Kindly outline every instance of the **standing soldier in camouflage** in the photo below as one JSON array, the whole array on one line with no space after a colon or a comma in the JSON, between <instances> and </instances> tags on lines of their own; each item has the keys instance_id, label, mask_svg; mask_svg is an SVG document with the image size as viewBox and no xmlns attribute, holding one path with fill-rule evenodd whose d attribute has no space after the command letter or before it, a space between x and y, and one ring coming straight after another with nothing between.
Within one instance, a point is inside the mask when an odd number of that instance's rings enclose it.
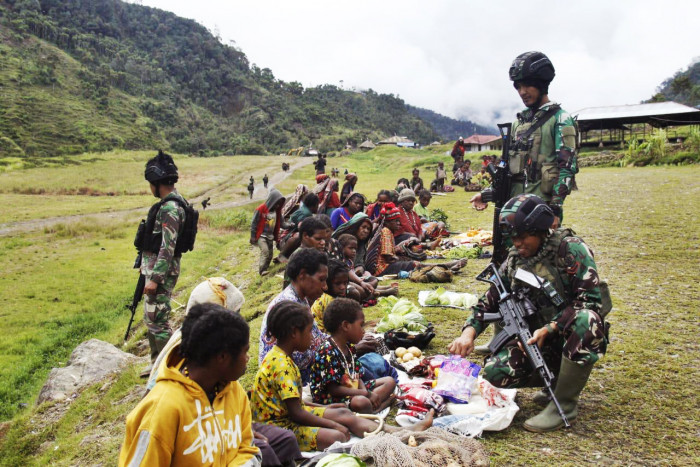
<instances>
[{"instance_id":1,"label":"standing soldier in camouflage","mask_svg":"<svg viewBox=\"0 0 700 467\"><path fill-rule=\"evenodd\" d=\"M170 298L179 276L181 255L175 251L178 237L182 232L185 220L185 211L180 202L187 203L176 190L174 185L178 180L178 171L171 156L160 151L157 156L146 162L145 178L149 182L152 194L161 200L150 209L147 225L153 225L152 231L149 227L146 232L147 242L143 250L142 274L146 277L144 319L148 330L147 334L149 342L152 362L154 361L169 339L172 333L168 321L171 309Z\"/></svg>"},{"instance_id":2,"label":"standing soldier in camouflage","mask_svg":"<svg viewBox=\"0 0 700 467\"><path fill-rule=\"evenodd\" d=\"M552 227L557 229L563 218L563 202L574 184L574 176L578 172L577 159L577 128L573 119L559 104L551 101L548 96L548 88L555 75L554 67L546 55L540 52L527 52L516 57L509 70L509 76L526 109L517 115L517 120L511 124L511 135L510 168L513 178L511 197L523 193L533 193L545 201L556 215ZM490 188L472 197L471 202L477 210L483 210L492 199ZM529 128L542 124L524 139L523 136Z\"/></svg>"},{"instance_id":3,"label":"standing soldier in camouflage","mask_svg":"<svg viewBox=\"0 0 700 467\"><path fill-rule=\"evenodd\" d=\"M588 246L569 229L550 230L555 217L550 207L534 194L523 194L509 200L502 209L499 219L502 232L512 238L513 246L499 270L505 286L514 292L522 290L538 311L528 320L532 337L527 344L538 344L549 369L558 376L554 392L569 421L576 419L578 399L590 375L594 363L605 354L607 343L607 325L603 320L612 307L606 285L600 282L592 253ZM533 370L525 353L516 341L511 341L485 361L484 378L498 387L516 388L542 384L537 373L533 378ZM461 335L448 346L451 353L467 356L474 350L474 341L488 325L484 320L484 313L498 313L500 297L493 286L481 298L473 310L473 315L466 322ZM535 401L547 406L542 412L526 421L523 428L536 432L547 432L561 428L564 424L554 404L544 391L535 395ZM541 285L550 282L563 302L557 306L553 296L514 278L519 268L541 277Z\"/></svg>"}]
</instances>

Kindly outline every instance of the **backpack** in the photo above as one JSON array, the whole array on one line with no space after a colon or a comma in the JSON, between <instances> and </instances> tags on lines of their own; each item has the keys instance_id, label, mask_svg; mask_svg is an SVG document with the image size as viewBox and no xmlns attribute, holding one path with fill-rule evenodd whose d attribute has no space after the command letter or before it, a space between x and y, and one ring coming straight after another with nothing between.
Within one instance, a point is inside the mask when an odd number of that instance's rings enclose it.
<instances>
[{"instance_id":1,"label":"backpack","mask_svg":"<svg viewBox=\"0 0 700 467\"><path fill-rule=\"evenodd\" d=\"M174 254L179 255L193 250L196 238L198 227L199 212L190 204L185 200L177 197L159 201L153 205L150 209L146 220L142 220L139 226L134 243L135 247L140 251L146 251L158 253L162 242L162 233L157 234L153 234L157 215L161 207L168 201L174 201L180 205L185 212L185 220L178 236Z\"/></svg>"}]
</instances>

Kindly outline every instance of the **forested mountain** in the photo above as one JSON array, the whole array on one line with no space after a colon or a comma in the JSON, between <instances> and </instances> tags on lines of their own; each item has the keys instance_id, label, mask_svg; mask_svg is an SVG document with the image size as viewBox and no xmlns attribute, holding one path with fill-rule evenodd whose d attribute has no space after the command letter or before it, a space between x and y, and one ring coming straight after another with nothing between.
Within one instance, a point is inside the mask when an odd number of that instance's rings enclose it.
<instances>
[{"instance_id":1,"label":"forested mountain","mask_svg":"<svg viewBox=\"0 0 700 467\"><path fill-rule=\"evenodd\" d=\"M224 45L202 25L161 10L114 0L6 0L0 3L0 156L38 156L120 148L167 148L178 152L208 154L257 154L277 152L312 143L322 151L340 150L347 141L356 144L368 137L377 139L395 134L404 135L424 144L440 138L432 126L408 111L406 104L396 96L367 91L348 92L331 85L303 88L300 83L277 80L270 69L250 65L243 51Z\"/></svg>"},{"instance_id":2,"label":"forested mountain","mask_svg":"<svg viewBox=\"0 0 700 467\"><path fill-rule=\"evenodd\" d=\"M652 102L673 101L691 106L696 106L700 105L700 60L696 58L692 64L684 71L679 71L672 77L668 78L657 88L657 92L648 102Z\"/></svg>"},{"instance_id":3,"label":"forested mountain","mask_svg":"<svg viewBox=\"0 0 700 467\"><path fill-rule=\"evenodd\" d=\"M441 137L444 141L455 140L461 136L466 137L476 134L488 135L491 134L498 134L497 128L489 128L474 123L470 121L456 120L442 115L427 109L407 105L409 112L414 115L429 123Z\"/></svg>"}]
</instances>

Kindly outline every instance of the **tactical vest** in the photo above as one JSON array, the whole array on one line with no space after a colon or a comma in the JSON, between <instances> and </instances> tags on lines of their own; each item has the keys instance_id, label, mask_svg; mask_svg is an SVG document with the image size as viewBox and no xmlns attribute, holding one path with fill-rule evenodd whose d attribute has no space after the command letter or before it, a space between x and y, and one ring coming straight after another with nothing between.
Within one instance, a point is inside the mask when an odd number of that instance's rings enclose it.
<instances>
[{"instance_id":1,"label":"tactical vest","mask_svg":"<svg viewBox=\"0 0 700 467\"><path fill-rule=\"evenodd\" d=\"M565 262L564 240L568 237L574 237L575 233L570 229L563 228L554 231L545 241L545 245L535 256L528 258L521 258L515 249L510 250L507 260L507 273L512 282L518 267L535 274L550 282L564 300L563 304L556 308L541 289L530 289L528 296L537 309L540 322L534 324L540 327L551 321L557 313L567 307L575 299L575 295L571 289L566 287L562 278L567 276L567 268ZM601 297L601 309L596 310L603 320L612 308L612 304L607 283L600 279L599 286Z\"/></svg>"},{"instance_id":2,"label":"tactical vest","mask_svg":"<svg viewBox=\"0 0 700 467\"><path fill-rule=\"evenodd\" d=\"M134 244L138 251L145 252L158 253L162 243L162 227L156 232L156 223L158 214L162 206L167 202L172 201L176 203L183 209L184 213L182 225L180 226L174 254L178 256L193 249L196 238L199 213L183 198L179 194L172 197L167 197L151 206L146 220L142 220L139 225L135 239Z\"/></svg>"},{"instance_id":3,"label":"tactical vest","mask_svg":"<svg viewBox=\"0 0 700 467\"><path fill-rule=\"evenodd\" d=\"M512 143L509 156L509 167L514 177L514 181L532 184L540 182L539 192L549 198L559 177L559 170L556 159L556 152L554 136L554 127L557 123L556 115L561 109L558 104L553 104L546 108L537 110L528 120L518 114L518 121L513 123L512 132ZM576 127L564 126L562 130L565 145L574 148L576 147Z\"/></svg>"}]
</instances>

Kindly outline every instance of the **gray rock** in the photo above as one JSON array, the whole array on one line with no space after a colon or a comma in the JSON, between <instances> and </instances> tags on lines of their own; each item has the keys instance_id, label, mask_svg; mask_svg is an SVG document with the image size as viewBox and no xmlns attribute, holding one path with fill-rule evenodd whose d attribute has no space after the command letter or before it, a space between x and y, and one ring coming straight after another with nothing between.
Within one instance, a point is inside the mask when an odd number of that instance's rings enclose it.
<instances>
[{"instance_id":1,"label":"gray rock","mask_svg":"<svg viewBox=\"0 0 700 467\"><path fill-rule=\"evenodd\" d=\"M125 365L139 361L138 357L120 350L111 344L96 339L92 339L82 343L75 348L66 367L52 369L47 380L38 397L37 404L50 400L61 401L86 387L96 383L113 373L117 373Z\"/></svg>"}]
</instances>

